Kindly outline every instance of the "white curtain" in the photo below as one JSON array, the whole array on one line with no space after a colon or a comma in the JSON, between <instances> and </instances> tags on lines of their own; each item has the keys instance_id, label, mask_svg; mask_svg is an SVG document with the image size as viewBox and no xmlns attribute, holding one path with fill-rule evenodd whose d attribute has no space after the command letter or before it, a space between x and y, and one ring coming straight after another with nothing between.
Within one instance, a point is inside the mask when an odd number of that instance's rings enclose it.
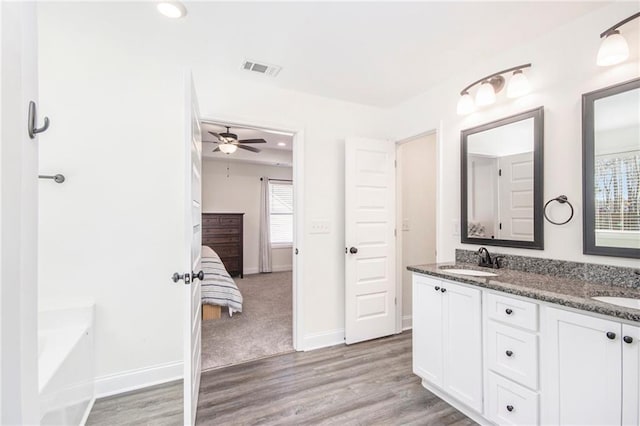
<instances>
[{"instance_id":1,"label":"white curtain","mask_svg":"<svg viewBox=\"0 0 640 426\"><path fill-rule=\"evenodd\" d=\"M270 205L269 201L270 197L269 188L269 179L266 177L261 177L261 184L260 227L259 252L259 272L272 272L271 244L270 229Z\"/></svg>"}]
</instances>

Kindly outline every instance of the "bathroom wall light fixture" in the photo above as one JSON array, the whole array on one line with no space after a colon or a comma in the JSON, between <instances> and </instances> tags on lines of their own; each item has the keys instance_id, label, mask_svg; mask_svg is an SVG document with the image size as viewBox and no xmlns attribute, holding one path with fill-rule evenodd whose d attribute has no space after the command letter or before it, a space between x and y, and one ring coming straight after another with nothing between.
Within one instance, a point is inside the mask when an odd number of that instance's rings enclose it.
<instances>
[{"instance_id":1,"label":"bathroom wall light fixture","mask_svg":"<svg viewBox=\"0 0 640 426\"><path fill-rule=\"evenodd\" d=\"M187 10L185 6L179 1L174 0L172 1L161 1L157 3L157 8L160 13L165 16L169 18L177 19L186 16Z\"/></svg>"},{"instance_id":2,"label":"bathroom wall light fixture","mask_svg":"<svg viewBox=\"0 0 640 426\"><path fill-rule=\"evenodd\" d=\"M485 106L493 104L496 100L496 94L500 92L505 86L505 78L503 74L513 73L507 85L507 97L513 98L525 95L529 93L531 89L527 78L522 70L531 67L530 63L501 71L482 78L464 88L460 93L461 97L457 105L457 113L460 115L465 115L475 111L476 106ZM478 84L481 84L476 93L475 102L468 91Z\"/></svg>"},{"instance_id":3,"label":"bathroom wall light fixture","mask_svg":"<svg viewBox=\"0 0 640 426\"><path fill-rule=\"evenodd\" d=\"M629 48L626 39L620 34L619 27L639 17L640 17L640 12L639 12L619 22L599 35L602 40L597 56L597 65L602 66L611 66L625 61L629 56Z\"/></svg>"}]
</instances>

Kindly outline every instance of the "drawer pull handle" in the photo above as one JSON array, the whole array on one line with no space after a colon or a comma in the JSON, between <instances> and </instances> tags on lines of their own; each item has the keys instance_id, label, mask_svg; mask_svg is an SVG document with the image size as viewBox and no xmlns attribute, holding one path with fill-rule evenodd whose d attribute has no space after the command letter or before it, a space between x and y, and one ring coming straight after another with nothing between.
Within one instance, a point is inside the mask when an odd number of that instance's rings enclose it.
<instances>
[{"instance_id":1,"label":"drawer pull handle","mask_svg":"<svg viewBox=\"0 0 640 426\"><path fill-rule=\"evenodd\" d=\"M606 335L608 339L613 340L616 338L616 333L612 332L607 332Z\"/></svg>"},{"instance_id":2,"label":"drawer pull handle","mask_svg":"<svg viewBox=\"0 0 640 426\"><path fill-rule=\"evenodd\" d=\"M507 356L510 357L514 354L513 353L511 350L507 350L506 353Z\"/></svg>"},{"instance_id":3,"label":"drawer pull handle","mask_svg":"<svg viewBox=\"0 0 640 426\"><path fill-rule=\"evenodd\" d=\"M441 290L439 290L443 293L446 292L446 288L441 288Z\"/></svg>"},{"instance_id":4,"label":"drawer pull handle","mask_svg":"<svg viewBox=\"0 0 640 426\"><path fill-rule=\"evenodd\" d=\"M507 405L506 407L507 411L512 412L514 409L515 408L511 405Z\"/></svg>"},{"instance_id":5,"label":"drawer pull handle","mask_svg":"<svg viewBox=\"0 0 640 426\"><path fill-rule=\"evenodd\" d=\"M511 315L513 314L513 310L509 308L508 307L505 311L507 315Z\"/></svg>"},{"instance_id":6,"label":"drawer pull handle","mask_svg":"<svg viewBox=\"0 0 640 426\"><path fill-rule=\"evenodd\" d=\"M439 291L440 289L439 285L438 287L437 285L435 288L435 291Z\"/></svg>"},{"instance_id":7,"label":"drawer pull handle","mask_svg":"<svg viewBox=\"0 0 640 426\"><path fill-rule=\"evenodd\" d=\"M633 338L630 336L624 336L623 339L624 342L628 344L631 344L633 342Z\"/></svg>"}]
</instances>

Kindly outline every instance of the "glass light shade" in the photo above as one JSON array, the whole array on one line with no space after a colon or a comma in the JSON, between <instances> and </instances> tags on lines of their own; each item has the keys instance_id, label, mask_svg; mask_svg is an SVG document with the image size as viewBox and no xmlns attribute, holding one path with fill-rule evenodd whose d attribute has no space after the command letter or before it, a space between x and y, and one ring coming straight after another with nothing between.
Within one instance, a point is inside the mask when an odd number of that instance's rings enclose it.
<instances>
[{"instance_id":1,"label":"glass light shade","mask_svg":"<svg viewBox=\"0 0 640 426\"><path fill-rule=\"evenodd\" d=\"M183 4L178 1L162 1L157 4L157 8L160 13L166 17L175 19L183 17L187 14L186 8Z\"/></svg>"},{"instance_id":2,"label":"glass light shade","mask_svg":"<svg viewBox=\"0 0 640 426\"><path fill-rule=\"evenodd\" d=\"M468 92L464 92L460 98L457 105L457 113L460 115L466 115L476 110L474 100Z\"/></svg>"},{"instance_id":3,"label":"glass light shade","mask_svg":"<svg viewBox=\"0 0 640 426\"><path fill-rule=\"evenodd\" d=\"M494 103L496 99L496 95L493 87L488 81L484 81L481 85L476 94L475 102L477 106L486 106Z\"/></svg>"},{"instance_id":4,"label":"glass light shade","mask_svg":"<svg viewBox=\"0 0 640 426\"><path fill-rule=\"evenodd\" d=\"M611 66L625 61L629 56L629 48L625 38L617 31L613 31L603 39L598 52L597 59L597 65L602 66Z\"/></svg>"},{"instance_id":5,"label":"glass light shade","mask_svg":"<svg viewBox=\"0 0 640 426\"><path fill-rule=\"evenodd\" d=\"M226 154L231 154L237 151L237 146L234 144L227 143L225 144L219 144L220 151Z\"/></svg>"},{"instance_id":6,"label":"glass light shade","mask_svg":"<svg viewBox=\"0 0 640 426\"><path fill-rule=\"evenodd\" d=\"M525 74L520 70L516 70L513 74L509 81L507 89L507 97L512 98L516 98L530 93L531 89L528 79Z\"/></svg>"}]
</instances>

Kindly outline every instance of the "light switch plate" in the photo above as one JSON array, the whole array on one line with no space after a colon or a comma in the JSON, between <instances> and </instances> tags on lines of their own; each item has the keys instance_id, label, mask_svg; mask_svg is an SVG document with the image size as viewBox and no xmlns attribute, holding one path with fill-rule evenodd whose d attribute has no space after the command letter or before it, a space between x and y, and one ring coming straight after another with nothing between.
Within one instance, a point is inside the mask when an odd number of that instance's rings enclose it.
<instances>
[{"instance_id":1,"label":"light switch plate","mask_svg":"<svg viewBox=\"0 0 640 426\"><path fill-rule=\"evenodd\" d=\"M329 234L330 232L330 225L329 221L316 220L311 222L311 228L310 233L313 234Z\"/></svg>"}]
</instances>

